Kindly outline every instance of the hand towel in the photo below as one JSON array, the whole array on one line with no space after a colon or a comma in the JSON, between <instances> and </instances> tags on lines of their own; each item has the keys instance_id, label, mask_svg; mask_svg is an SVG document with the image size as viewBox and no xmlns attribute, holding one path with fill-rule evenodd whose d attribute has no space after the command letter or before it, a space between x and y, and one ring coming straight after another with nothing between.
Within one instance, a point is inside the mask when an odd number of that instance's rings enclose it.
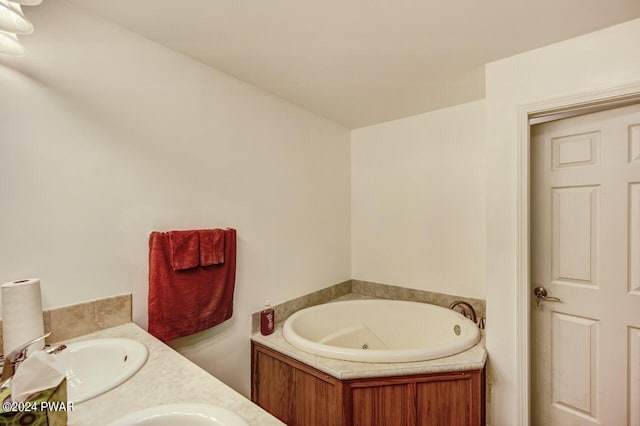
<instances>
[{"instance_id":1,"label":"hand towel","mask_svg":"<svg viewBox=\"0 0 640 426\"><path fill-rule=\"evenodd\" d=\"M221 229L213 229L209 230L199 230L200 252L200 266L209 266L224 263L224 231Z\"/></svg>"},{"instance_id":2,"label":"hand towel","mask_svg":"<svg viewBox=\"0 0 640 426\"><path fill-rule=\"evenodd\" d=\"M149 333L165 342L201 331L221 323L230 318L233 313L233 298L235 283L236 261L236 229L226 229L222 231L224 239L224 263L221 264L175 271L172 267L169 233L152 232L149 241L149 292L148 307Z\"/></svg>"},{"instance_id":3,"label":"hand towel","mask_svg":"<svg viewBox=\"0 0 640 426\"><path fill-rule=\"evenodd\" d=\"M192 268L198 267L200 263L200 247L199 232L194 230L190 230L188 231L172 231L168 233L171 251L171 264L174 271L184 270Z\"/></svg>"}]
</instances>

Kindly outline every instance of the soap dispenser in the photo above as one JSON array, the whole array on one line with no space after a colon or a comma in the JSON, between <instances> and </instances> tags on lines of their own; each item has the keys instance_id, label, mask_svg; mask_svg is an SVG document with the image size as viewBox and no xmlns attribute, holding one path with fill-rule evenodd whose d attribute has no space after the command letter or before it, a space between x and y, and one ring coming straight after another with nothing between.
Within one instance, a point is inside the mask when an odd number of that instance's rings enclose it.
<instances>
[{"instance_id":1,"label":"soap dispenser","mask_svg":"<svg viewBox=\"0 0 640 426\"><path fill-rule=\"evenodd\" d=\"M270 305L269 301L266 301L264 308L261 312L261 319L260 323L261 325L260 330L262 335L269 335L273 333L275 329L275 311Z\"/></svg>"}]
</instances>

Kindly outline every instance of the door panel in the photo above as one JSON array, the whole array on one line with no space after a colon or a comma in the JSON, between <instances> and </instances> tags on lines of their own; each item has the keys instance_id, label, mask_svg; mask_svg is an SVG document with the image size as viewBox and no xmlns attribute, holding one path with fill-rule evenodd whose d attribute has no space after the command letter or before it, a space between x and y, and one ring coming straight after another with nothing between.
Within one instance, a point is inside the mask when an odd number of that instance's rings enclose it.
<instances>
[{"instance_id":1,"label":"door panel","mask_svg":"<svg viewBox=\"0 0 640 426\"><path fill-rule=\"evenodd\" d=\"M553 221L551 226L553 234L552 258L553 278L555 283L570 283L597 286L598 223L597 219L598 199L598 186L579 186L573 187L552 188L553 194Z\"/></svg>"},{"instance_id":2,"label":"door panel","mask_svg":"<svg viewBox=\"0 0 640 426\"><path fill-rule=\"evenodd\" d=\"M629 126L629 162L640 162L640 124L638 124Z\"/></svg>"},{"instance_id":3,"label":"door panel","mask_svg":"<svg viewBox=\"0 0 640 426\"><path fill-rule=\"evenodd\" d=\"M555 171L562 168L591 165L597 165L599 157L599 150L600 132L589 133L559 137L551 139L552 149L553 167Z\"/></svg>"},{"instance_id":4,"label":"door panel","mask_svg":"<svg viewBox=\"0 0 640 426\"><path fill-rule=\"evenodd\" d=\"M628 277L628 291L634 295L640 295L640 182L634 182L629 184L629 238Z\"/></svg>"},{"instance_id":5,"label":"door panel","mask_svg":"<svg viewBox=\"0 0 640 426\"><path fill-rule=\"evenodd\" d=\"M561 302L543 302L537 307L533 296L531 311L532 425L619 425L640 426L640 296L640 164L640 104L533 126L531 130L531 288L542 286Z\"/></svg>"},{"instance_id":6,"label":"door panel","mask_svg":"<svg viewBox=\"0 0 640 426\"><path fill-rule=\"evenodd\" d=\"M628 397L629 425L640 425L640 328L628 327L628 366L629 370L628 381L629 399Z\"/></svg>"},{"instance_id":7,"label":"door panel","mask_svg":"<svg viewBox=\"0 0 640 426\"><path fill-rule=\"evenodd\" d=\"M551 350L552 366L552 403L560 408L569 411L573 411L577 414L597 419L598 367L598 321L586 318L554 312L552 316L552 346Z\"/></svg>"}]
</instances>

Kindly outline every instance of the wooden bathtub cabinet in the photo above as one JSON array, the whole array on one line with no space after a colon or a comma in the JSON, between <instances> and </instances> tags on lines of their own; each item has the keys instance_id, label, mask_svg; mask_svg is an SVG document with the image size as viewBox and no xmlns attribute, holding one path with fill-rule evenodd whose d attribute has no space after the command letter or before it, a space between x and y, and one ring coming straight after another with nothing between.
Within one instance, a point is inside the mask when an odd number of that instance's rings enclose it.
<instances>
[{"instance_id":1,"label":"wooden bathtub cabinet","mask_svg":"<svg viewBox=\"0 0 640 426\"><path fill-rule=\"evenodd\" d=\"M341 416L341 408L343 404L342 384L339 380L270 349L252 342L252 401L288 425L316 425L339 426L343 424Z\"/></svg>"},{"instance_id":2,"label":"wooden bathtub cabinet","mask_svg":"<svg viewBox=\"0 0 640 426\"><path fill-rule=\"evenodd\" d=\"M342 381L258 343L252 342L252 401L290 426L479 426L484 425L485 389L484 370L404 376L400 377L348 380Z\"/></svg>"}]
</instances>

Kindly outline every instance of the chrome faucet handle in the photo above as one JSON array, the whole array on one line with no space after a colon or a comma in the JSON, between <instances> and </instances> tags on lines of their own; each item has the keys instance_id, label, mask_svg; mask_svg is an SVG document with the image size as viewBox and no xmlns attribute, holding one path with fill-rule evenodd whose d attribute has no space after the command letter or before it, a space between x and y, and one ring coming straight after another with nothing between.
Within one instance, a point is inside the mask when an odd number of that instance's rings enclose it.
<instances>
[{"instance_id":1,"label":"chrome faucet handle","mask_svg":"<svg viewBox=\"0 0 640 426\"><path fill-rule=\"evenodd\" d=\"M483 330L486 328L486 319L485 317L481 317L478 321L478 323L477 324L480 329Z\"/></svg>"},{"instance_id":2,"label":"chrome faucet handle","mask_svg":"<svg viewBox=\"0 0 640 426\"><path fill-rule=\"evenodd\" d=\"M59 353L68 348L65 344L59 344L61 345L54 346L46 345L44 350L43 350L46 354L50 355L54 355Z\"/></svg>"},{"instance_id":3,"label":"chrome faucet handle","mask_svg":"<svg viewBox=\"0 0 640 426\"><path fill-rule=\"evenodd\" d=\"M463 310L462 315L463 315L467 318L469 318L472 322L476 323L477 322L477 318L475 310L468 302L462 301L459 300L452 303L449 307L450 309L455 310L456 307L461 306L462 306Z\"/></svg>"},{"instance_id":4,"label":"chrome faucet handle","mask_svg":"<svg viewBox=\"0 0 640 426\"><path fill-rule=\"evenodd\" d=\"M51 332L35 338L17 347L7 355L5 356L5 360L12 361L16 361L20 357L26 357L26 352L29 347L34 344L50 336Z\"/></svg>"},{"instance_id":5,"label":"chrome faucet handle","mask_svg":"<svg viewBox=\"0 0 640 426\"><path fill-rule=\"evenodd\" d=\"M0 380L2 382L6 381L14 375L18 364L25 360L27 356L27 351L30 346L48 337L51 333L50 332L43 335L33 339L17 347L4 357L4 362L2 372L2 376Z\"/></svg>"}]
</instances>

